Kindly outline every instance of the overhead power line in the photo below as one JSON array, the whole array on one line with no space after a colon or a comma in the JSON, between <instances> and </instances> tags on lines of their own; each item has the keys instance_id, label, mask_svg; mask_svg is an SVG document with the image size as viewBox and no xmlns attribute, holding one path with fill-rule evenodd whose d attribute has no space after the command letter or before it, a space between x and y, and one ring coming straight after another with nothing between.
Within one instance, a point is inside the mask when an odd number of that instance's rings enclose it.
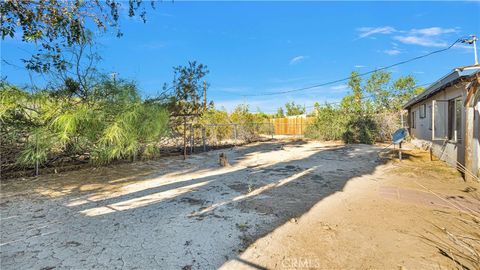
<instances>
[{"instance_id":1,"label":"overhead power line","mask_svg":"<svg viewBox=\"0 0 480 270\"><path fill-rule=\"evenodd\" d=\"M436 54L446 51L450 49L457 43L461 41L461 39L457 39L457 40L447 47L443 49L441 49L422 55L406 60L399 62L383 67L368 71L369 72L360 73L353 77L361 77L380 71L385 70L404 64L414 61ZM305 87L294 89L276 92L265 93L246 95L242 96L265 96L278 95L295 92L303 91L315 88L321 87L346 81L352 78L351 76L343 78L323 83Z\"/></svg>"},{"instance_id":2,"label":"overhead power line","mask_svg":"<svg viewBox=\"0 0 480 270\"><path fill-rule=\"evenodd\" d=\"M429 82L431 83L418 84L412 87L413 88L423 87L424 86L430 85L433 83ZM372 95L367 95L362 97L361 100L371 98L375 96L375 94L370 94ZM335 102L325 102L326 104L331 105L336 104L340 104L341 102L342 101L339 101ZM312 106L307 106L307 108L310 107L314 107L314 105L310 105Z\"/></svg>"},{"instance_id":3,"label":"overhead power line","mask_svg":"<svg viewBox=\"0 0 480 270\"><path fill-rule=\"evenodd\" d=\"M320 106L325 105L332 105L341 104L342 101L336 101L332 102L326 101L321 102L322 101L318 102L320 105ZM412 88L416 88L431 85L432 83L431 81L430 83L417 84ZM366 95L359 99L363 100L372 98L376 95L374 94L369 94L371 95ZM261 112L269 114L275 113L278 111L276 110L268 110L266 111L261 111ZM308 106L304 106L303 108L307 109L311 109L315 107L315 105L310 105ZM251 104L247 104L245 105L252 106L252 104ZM283 108L283 106L278 107L281 108Z\"/></svg>"}]
</instances>

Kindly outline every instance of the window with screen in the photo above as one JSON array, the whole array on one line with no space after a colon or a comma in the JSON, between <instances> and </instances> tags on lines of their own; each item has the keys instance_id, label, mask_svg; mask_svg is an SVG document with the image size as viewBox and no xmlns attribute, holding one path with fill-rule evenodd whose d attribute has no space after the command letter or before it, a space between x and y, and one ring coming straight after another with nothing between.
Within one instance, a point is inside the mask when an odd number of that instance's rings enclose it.
<instances>
[{"instance_id":1,"label":"window with screen","mask_svg":"<svg viewBox=\"0 0 480 270\"><path fill-rule=\"evenodd\" d=\"M432 117L431 124L433 125L432 136L433 140L443 140L447 139L453 141L460 141L462 137L463 102L461 98L456 98L449 100L434 100L432 103L433 108L432 113Z\"/></svg>"},{"instance_id":2,"label":"window with screen","mask_svg":"<svg viewBox=\"0 0 480 270\"><path fill-rule=\"evenodd\" d=\"M432 124L433 128L432 133L432 138L435 140L443 140L447 139L448 135L447 133L448 129L448 111L449 105L448 101L438 100L434 100L432 103L433 108L432 113Z\"/></svg>"},{"instance_id":3,"label":"window with screen","mask_svg":"<svg viewBox=\"0 0 480 270\"><path fill-rule=\"evenodd\" d=\"M420 106L419 115L420 118L425 118L426 116L426 104L424 104Z\"/></svg>"},{"instance_id":4,"label":"window with screen","mask_svg":"<svg viewBox=\"0 0 480 270\"><path fill-rule=\"evenodd\" d=\"M455 102L455 140L458 141L462 139L462 118L462 113L463 103L461 99L456 99Z\"/></svg>"}]
</instances>

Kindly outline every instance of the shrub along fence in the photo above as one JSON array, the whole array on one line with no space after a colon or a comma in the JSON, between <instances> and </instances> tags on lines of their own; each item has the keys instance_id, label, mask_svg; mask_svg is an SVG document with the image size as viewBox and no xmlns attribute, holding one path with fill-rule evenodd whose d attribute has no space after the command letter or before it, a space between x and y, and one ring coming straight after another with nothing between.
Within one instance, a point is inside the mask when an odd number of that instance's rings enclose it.
<instances>
[{"instance_id":1,"label":"shrub along fence","mask_svg":"<svg viewBox=\"0 0 480 270\"><path fill-rule=\"evenodd\" d=\"M168 128L166 123L165 114L160 108L157 115L126 117L121 114L115 114L116 118L123 121L112 122L110 126L106 126L99 134L113 140L106 131L111 129L124 127L128 131L144 129L148 137L139 133L144 137L138 136L132 156L129 152L121 153L106 160L110 162L125 162L171 155L185 155L246 144L251 142L266 141L274 138L278 135L301 136L323 140L343 140L348 143L373 143L377 141L388 141L391 135L400 125L400 113L385 113L354 117L348 116L337 111L311 117L303 116L265 119L261 122L255 122L249 119L245 120L239 119L237 123L226 122L220 123L210 123L196 119L191 119L187 124ZM92 158L97 158L88 141L83 136L80 131L85 130L77 128L78 136L72 137L61 150L55 143L47 145L43 138L35 135L15 134L3 129L0 144L1 148L0 157L0 178L10 178L69 170L97 164L99 162L92 162ZM42 162L20 163L25 154L24 149L29 149L28 153L32 158ZM151 124L158 121L162 122L155 130L150 131ZM125 148L123 144L130 145L126 139L118 143ZM81 127L81 119L74 119L77 126ZM57 132L49 136L53 138L62 134ZM149 104L144 105L139 102L137 106L154 106ZM124 132L120 130L118 134L124 136ZM84 146L91 147L84 149L78 146ZM97 139L100 143L104 139ZM48 128L52 126L43 125ZM42 155L42 159L37 158Z\"/></svg>"},{"instance_id":2,"label":"shrub along fence","mask_svg":"<svg viewBox=\"0 0 480 270\"><path fill-rule=\"evenodd\" d=\"M185 133L183 132L183 128L176 131L172 130L158 139L156 143L149 142L149 146L154 148L156 155L142 156L135 158L129 157L112 159L112 162L125 162L134 161L137 159L154 159L158 157L167 156L189 155L195 153L247 144L252 142L265 141L274 138L275 132L274 126L270 122L259 123L237 124L233 123L229 124L197 124L187 123ZM0 179L5 179L71 170L79 168L91 166L97 164L90 162L91 157L89 153L71 155L65 152L53 152L47 155L44 162L38 162L30 164L19 164L18 160L21 158L23 145L20 143L14 145L18 148L13 149L2 147L2 152L0 156ZM31 141L32 155L39 155L42 148L42 140ZM144 147L140 142L138 148Z\"/></svg>"},{"instance_id":3,"label":"shrub along fence","mask_svg":"<svg viewBox=\"0 0 480 270\"><path fill-rule=\"evenodd\" d=\"M310 138L324 140L342 140L347 143L359 143L372 144L376 142L387 142L391 140L391 136L397 129L402 127L401 116L401 112L387 112L371 114L355 115L346 114L339 110L329 110L327 107L322 114L317 115L310 125L305 129L305 137Z\"/></svg>"}]
</instances>

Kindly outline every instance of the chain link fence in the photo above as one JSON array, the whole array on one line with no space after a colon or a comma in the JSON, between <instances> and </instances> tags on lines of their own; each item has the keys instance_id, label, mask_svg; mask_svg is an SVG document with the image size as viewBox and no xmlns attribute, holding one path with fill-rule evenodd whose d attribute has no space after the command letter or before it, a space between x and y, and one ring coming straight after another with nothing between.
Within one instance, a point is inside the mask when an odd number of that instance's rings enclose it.
<instances>
[{"instance_id":1,"label":"chain link fence","mask_svg":"<svg viewBox=\"0 0 480 270\"><path fill-rule=\"evenodd\" d=\"M283 135L273 123L267 122L262 123L252 123L242 124L238 123L220 124L187 124L187 128L185 134L185 138L183 138L183 130L179 131L168 138L160 144L160 150L166 154L180 153L189 154L242 145L253 142L265 141L270 140ZM297 136L302 136L299 127Z\"/></svg>"},{"instance_id":2,"label":"chain link fence","mask_svg":"<svg viewBox=\"0 0 480 270\"><path fill-rule=\"evenodd\" d=\"M313 121L281 121L277 119L271 119L267 122L254 123L200 124L188 123L181 126L179 130L173 131L167 136L160 139L157 146L160 157L184 155L185 159L190 154L243 145L248 143L266 141L274 139L291 138L299 138L304 137L308 127ZM18 157L19 151L7 151L8 149L2 148L0 159L0 178L4 179L48 173L72 170L83 167L90 166L88 153L72 155L61 155L49 157L47 162L35 166L27 167L18 165L16 161ZM379 128L377 137L379 141L389 141L391 135L400 124L400 114L393 114L379 114L375 116L375 120ZM126 158L122 160L116 162L127 162L132 159Z\"/></svg>"},{"instance_id":3,"label":"chain link fence","mask_svg":"<svg viewBox=\"0 0 480 270\"><path fill-rule=\"evenodd\" d=\"M186 130L183 125L179 126L174 132L173 128L169 135L159 139L157 147L159 153L158 157L185 155L185 157L190 154L237 146L255 142L267 141L275 138L294 137L298 137L303 136L304 124L298 124L298 127L291 123L280 124L271 122L250 123L208 124L200 124L186 123ZM33 166L23 166L18 164L17 161L20 151L7 151L3 148L0 154L0 178L3 179L13 178L65 171L91 166L89 162L89 153L70 155L66 153L53 156L49 156L47 161L43 164L37 164ZM127 157L123 160L117 160L116 163L132 161L132 159ZM284 134L286 129L290 132ZM295 129L295 134L290 131Z\"/></svg>"}]
</instances>

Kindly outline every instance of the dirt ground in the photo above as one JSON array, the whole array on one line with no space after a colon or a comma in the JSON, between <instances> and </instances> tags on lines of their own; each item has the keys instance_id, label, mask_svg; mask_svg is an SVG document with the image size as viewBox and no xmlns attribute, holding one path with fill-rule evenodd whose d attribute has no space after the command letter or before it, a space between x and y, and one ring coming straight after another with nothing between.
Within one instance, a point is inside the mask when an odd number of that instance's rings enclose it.
<instances>
[{"instance_id":1,"label":"dirt ground","mask_svg":"<svg viewBox=\"0 0 480 270\"><path fill-rule=\"evenodd\" d=\"M1 269L216 269L367 269L434 269L458 267L460 263L475 269L478 265L461 257L448 258L448 239L443 238L446 231L467 235L478 233L478 224L468 228L472 213L479 212L478 183L464 183L458 172L439 161L432 161L422 151L408 151L404 162L390 161L378 156L383 146L347 145L309 141L278 140L273 142L256 143L232 149L215 151L190 156L186 161L172 157L154 161L140 162L2 182L0 203L1 233ZM218 158L220 152L226 153L231 166L219 167Z\"/></svg>"}]
</instances>

